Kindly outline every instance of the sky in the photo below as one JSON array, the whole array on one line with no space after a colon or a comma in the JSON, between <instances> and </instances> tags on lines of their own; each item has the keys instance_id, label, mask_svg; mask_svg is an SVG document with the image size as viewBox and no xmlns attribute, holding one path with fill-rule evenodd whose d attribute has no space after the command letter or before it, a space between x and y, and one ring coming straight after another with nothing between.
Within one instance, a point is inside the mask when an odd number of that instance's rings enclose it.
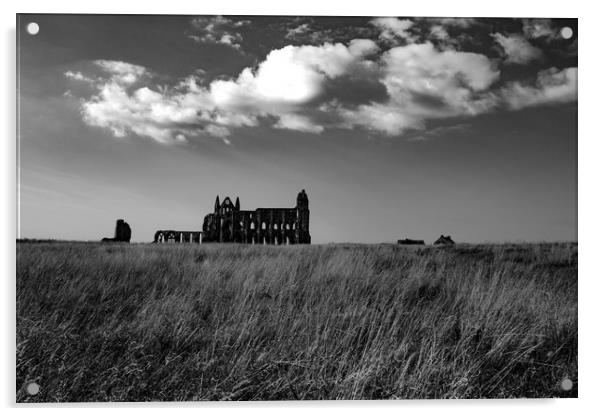
<instances>
[{"instance_id":1,"label":"sky","mask_svg":"<svg viewBox=\"0 0 602 416\"><path fill-rule=\"evenodd\" d=\"M131 225L133 242L151 241L157 229L201 230L204 215L212 211L216 195L241 199L241 209L294 206L297 193L304 188L309 196L312 243L346 242L377 243L412 237L432 242L443 233L462 243L577 240L577 20L536 18L495 19L485 18L69 15L18 15L18 238L93 240L112 236L116 219L123 218ZM26 31L28 22L38 22L40 32L33 36Z\"/></svg>"}]
</instances>

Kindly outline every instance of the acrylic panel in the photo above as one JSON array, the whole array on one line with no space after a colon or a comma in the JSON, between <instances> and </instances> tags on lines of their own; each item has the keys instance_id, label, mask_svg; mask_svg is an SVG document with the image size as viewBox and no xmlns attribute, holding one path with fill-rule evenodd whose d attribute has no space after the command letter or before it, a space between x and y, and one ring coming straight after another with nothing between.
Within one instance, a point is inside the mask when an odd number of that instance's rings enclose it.
<instances>
[{"instance_id":1,"label":"acrylic panel","mask_svg":"<svg viewBox=\"0 0 602 416\"><path fill-rule=\"evenodd\" d=\"M577 19L441 17L400 17L18 14L17 18L18 206L16 313L16 402L209 401L218 400L354 400L578 397L577 346Z\"/></svg>"}]
</instances>

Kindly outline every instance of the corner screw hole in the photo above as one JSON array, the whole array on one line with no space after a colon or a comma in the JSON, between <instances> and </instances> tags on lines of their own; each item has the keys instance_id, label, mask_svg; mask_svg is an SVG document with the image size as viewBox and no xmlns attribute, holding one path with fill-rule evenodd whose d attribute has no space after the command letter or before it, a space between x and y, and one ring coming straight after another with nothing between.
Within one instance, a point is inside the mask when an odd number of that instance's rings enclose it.
<instances>
[{"instance_id":1,"label":"corner screw hole","mask_svg":"<svg viewBox=\"0 0 602 416\"><path fill-rule=\"evenodd\" d=\"M29 395L37 395L39 392L40 388L38 384L34 382L31 383L30 383L26 386L26 390Z\"/></svg>"},{"instance_id":2,"label":"corner screw hole","mask_svg":"<svg viewBox=\"0 0 602 416\"><path fill-rule=\"evenodd\" d=\"M27 24L26 28L27 32L31 35L37 35L40 29L38 24L34 22L31 22Z\"/></svg>"},{"instance_id":3,"label":"corner screw hole","mask_svg":"<svg viewBox=\"0 0 602 416\"><path fill-rule=\"evenodd\" d=\"M573 30L569 27L563 27L560 32L561 35L563 39L570 39L573 35Z\"/></svg>"}]
</instances>

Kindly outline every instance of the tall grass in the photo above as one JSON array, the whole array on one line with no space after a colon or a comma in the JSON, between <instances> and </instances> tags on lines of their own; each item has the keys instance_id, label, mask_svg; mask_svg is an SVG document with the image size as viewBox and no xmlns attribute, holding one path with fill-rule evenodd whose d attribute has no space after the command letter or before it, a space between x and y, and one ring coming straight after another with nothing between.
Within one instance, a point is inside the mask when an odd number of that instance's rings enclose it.
<instances>
[{"instance_id":1,"label":"tall grass","mask_svg":"<svg viewBox=\"0 0 602 416\"><path fill-rule=\"evenodd\" d=\"M577 244L459 246L447 248L374 245L281 246L207 245L202 246L69 243L18 243L17 251L17 401L105 401L468 398L577 396ZM30 397L24 387L33 381L41 387L40 393ZM565 377L576 383L569 392L558 387Z\"/></svg>"}]
</instances>

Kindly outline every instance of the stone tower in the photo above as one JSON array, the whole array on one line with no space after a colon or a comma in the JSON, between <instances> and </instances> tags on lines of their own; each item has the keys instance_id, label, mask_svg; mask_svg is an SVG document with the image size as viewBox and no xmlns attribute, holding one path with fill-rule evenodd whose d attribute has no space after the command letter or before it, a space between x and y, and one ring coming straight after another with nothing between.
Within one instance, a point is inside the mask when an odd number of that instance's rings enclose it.
<instances>
[{"instance_id":1,"label":"stone tower","mask_svg":"<svg viewBox=\"0 0 602 416\"><path fill-rule=\"evenodd\" d=\"M309 232L309 206L308 197L304 189L297 195L297 202L296 209L297 217L296 238L299 244L311 244L311 238Z\"/></svg>"}]
</instances>

